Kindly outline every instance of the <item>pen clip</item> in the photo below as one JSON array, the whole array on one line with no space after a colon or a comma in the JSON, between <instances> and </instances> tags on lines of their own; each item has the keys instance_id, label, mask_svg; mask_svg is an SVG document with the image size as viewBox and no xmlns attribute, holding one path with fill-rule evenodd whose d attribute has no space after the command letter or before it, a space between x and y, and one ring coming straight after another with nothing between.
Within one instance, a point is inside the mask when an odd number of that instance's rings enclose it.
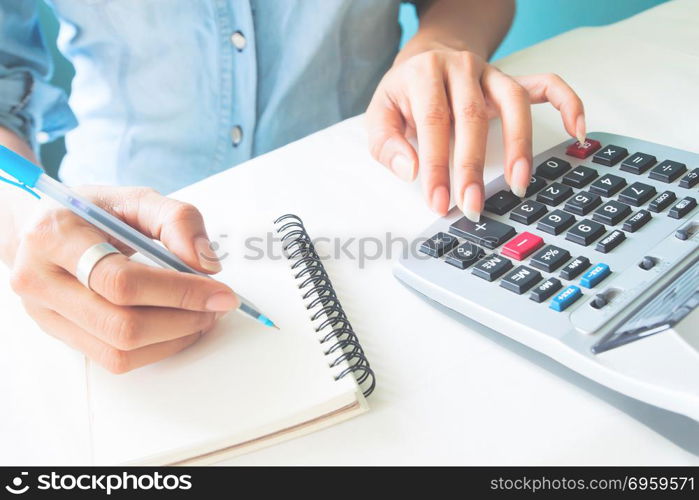
<instances>
[{"instance_id":1,"label":"pen clip","mask_svg":"<svg viewBox=\"0 0 699 500\"><path fill-rule=\"evenodd\" d=\"M0 181L5 182L9 184L17 187L29 193L38 199L42 198L34 191L24 184L7 178L1 175L0 176Z\"/></svg>"}]
</instances>

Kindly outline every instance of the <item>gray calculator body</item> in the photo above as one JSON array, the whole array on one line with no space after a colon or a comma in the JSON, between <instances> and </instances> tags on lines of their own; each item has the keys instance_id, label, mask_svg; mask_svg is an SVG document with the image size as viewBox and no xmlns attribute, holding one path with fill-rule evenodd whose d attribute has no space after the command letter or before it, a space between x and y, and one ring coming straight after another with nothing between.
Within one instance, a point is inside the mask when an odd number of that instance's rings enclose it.
<instances>
[{"instance_id":1,"label":"gray calculator body","mask_svg":"<svg viewBox=\"0 0 699 500\"><path fill-rule=\"evenodd\" d=\"M623 158L610 165L595 163L592 155L584 159L569 156L566 151L573 141L558 145L536 156L533 163L536 175L537 167L554 158L570 164L568 173L580 166L595 170L597 180L607 174L623 178L627 188L637 182L656 188L652 198L632 207L625 221L641 210L648 211L649 204L664 192L671 191L673 202L650 214L650 219L632 232L624 230L624 221L604 224L604 234L585 246L566 236L572 227L555 234L539 230L537 220L528 224L511 219L512 209L500 214L484 211L485 218L513 227L516 235L526 232L544 239L543 243L569 252L570 260L584 256L589 262L588 271L599 264L605 264L611 273L593 286L580 286L583 273L567 280L561 277L562 266L548 272L539 268L540 282L555 277L561 284L560 293L572 285L579 289L579 298L557 311L551 304L556 295L536 303L531 297L531 291L515 292L504 287L502 276L490 281L473 273L478 261L462 269L447 262L447 255L409 255L395 262L394 273L401 281L433 300L545 354L589 378L634 398L699 420L699 215L697 206L679 215L673 207L686 198L699 199L699 184L682 180L699 166L699 155L627 137L605 133L592 133L587 137L601 143L600 153L608 144L625 151L627 159L639 152L654 156L656 161L642 173L622 170ZM470 241L451 226L464 217L456 207L418 235L426 241L441 232L457 239L456 246ZM657 179L650 172L665 160L687 166L676 179ZM618 190L613 196L600 196L599 205L584 215L573 214L576 223L590 219L610 200L620 200ZM486 185L486 199L509 189L502 175ZM614 231L621 232L623 240L611 249L600 250L599 243ZM506 242L488 248L471 239L487 256L502 256ZM534 252L520 260L506 257L512 264L510 272L522 265L531 270ZM590 184L573 188L571 197L591 191ZM557 210L566 211L567 203L563 201L557 206L546 206L548 213ZM559 177L549 174L544 185L563 181L564 173ZM521 201L539 199L539 191Z\"/></svg>"}]
</instances>

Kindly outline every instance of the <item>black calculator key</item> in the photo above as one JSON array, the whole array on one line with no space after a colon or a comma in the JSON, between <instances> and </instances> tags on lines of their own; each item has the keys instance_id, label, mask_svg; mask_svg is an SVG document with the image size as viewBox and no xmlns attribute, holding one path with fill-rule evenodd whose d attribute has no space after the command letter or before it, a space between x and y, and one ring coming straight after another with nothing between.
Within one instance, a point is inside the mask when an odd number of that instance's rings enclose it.
<instances>
[{"instance_id":1,"label":"black calculator key","mask_svg":"<svg viewBox=\"0 0 699 500\"><path fill-rule=\"evenodd\" d=\"M584 271L591 265L589 259L583 256L578 256L565 266L561 271L560 276L565 279L570 280L574 279Z\"/></svg>"},{"instance_id":2,"label":"black calculator key","mask_svg":"<svg viewBox=\"0 0 699 500\"><path fill-rule=\"evenodd\" d=\"M588 192L579 192L567 201L564 208L568 211L578 215L585 215L597 206L601 204L601 199L598 195Z\"/></svg>"},{"instance_id":3,"label":"black calculator key","mask_svg":"<svg viewBox=\"0 0 699 500\"><path fill-rule=\"evenodd\" d=\"M622 242L627 238L624 232L619 230L614 230L608 234L598 242L596 246L596 250L603 253L607 253L615 248Z\"/></svg>"},{"instance_id":4,"label":"black calculator key","mask_svg":"<svg viewBox=\"0 0 699 500\"><path fill-rule=\"evenodd\" d=\"M574 225L566 234L566 240L585 246L589 245L603 235L605 231L604 226L598 223L588 219L583 219Z\"/></svg>"},{"instance_id":5,"label":"black calculator key","mask_svg":"<svg viewBox=\"0 0 699 500\"><path fill-rule=\"evenodd\" d=\"M688 170L685 164L669 160L665 160L656 166L649 174L649 178L667 183L673 182Z\"/></svg>"},{"instance_id":6,"label":"black calculator key","mask_svg":"<svg viewBox=\"0 0 699 500\"><path fill-rule=\"evenodd\" d=\"M571 164L568 162L559 158L552 157L539 165L536 170L536 175L553 181L571 169Z\"/></svg>"},{"instance_id":7,"label":"black calculator key","mask_svg":"<svg viewBox=\"0 0 699 500\"><path fill-rule=\"evenodd\" d=\"M457 247L450 252L446 254L445 261L450 264L461 269L465 269L473 264L485 255L484 250L471 242L466 242Z\"/></svg>"},{"instance_id":8,"label":"black calculator key","mask_svg":"<svg viewBox=\"0 0 699 500\"><path fill-rule=\"evenodd\" d=\"M546 300L563 286L557 278L550 278L545 281L533 289L530 295L530 299L538 303L540 303Z\"/></svg>"},{"instance_id":9,"label":"black calculator key","mask_svg":"<svg viewBox=\"0 0 699 500\"><path fill-rule=\"evenodd\" d=\"M622 147L613 145L609 145L602 148L596 152L592 159L593 162L607 166L612 166L616 164L628 155L628 151Z\"/></svg>"},{"instance_id":10,"label":"black calculator key","mask_svg":"<svg viewBox=\"0 0 699 500\"><path fill-rule=\"evenodd\" d=\"M622 226L622 230L633 233L639 229L652 219L651 215L648 211L644 210L639 210L639 211L627 219Z\"/></svg>"},{"instance_id":11,"label":"black calculator key","mask_svg":"<svg viewBox=\"0 0 699 500\"><path fill-rule=\"evenodd\" d=\"M449 234L443 232L439 232L421 244L420 251L433 257L440 257L445 253L449 251L459 244L457 238Z\"/></svg>"},{"instance_id":12,"label":"black calculator key","mask_svg":"<svg viewBox=\"0 0 699 500\"><path fill-rule=\"evenodd\" d=\"M500 286L521 295L528 290L542 279L541 274L537 271L525 266L521 265L506 274L500 282Z\"/></svg>"},{"instance_id":13,"label":"black calculator key","mask_svg":"<svg viewBox=\"0 0 699 500\"><path fill-rule=\"evenodd\" d=\"M509 190L502 190L487 199L484 205L485 210L498 215L503 215L516 206L522 201Z\"/></svg>"},{"instance_id":14,"label":"black calculator key","mask_svg":"<svg viewBox=\"0 0 699 500\"><path fill-rule=\"evenodd\" d=\"M625 186L626 182L624 178L610 174L606 174L593 182L590 186L589 190L606 197L611 197Z\"/></svg>"},{"instance_id":15,"label":"black calculator key","mask_svg":"<svg viewBox=\"0 0 699 500\"><path fill-rule=\"evenodd\" d=\"M697 206L697 202L695 198L691 197L685 197L673 207L671 209L668 214L671 217L677 219L684 217L686 215Z\"/></svg>"},{"instance_id":16,"label":"black calculator key","mask_svg":"<svg viewBox=\"0 0 699 500\"><path fill-rule=\"evenodd\" d=\"M536 253L532 258L530 264L534 267L547 272L553 272L566 262L570 258L570 254L567 250L551 245L547 245Z\"/></svg>"},{"instance_id":17,"label":"black calculator key","mask_svg":"<svg viewBox=\"0 0 699 500\"><path fill-rule=\"evenodd\" d=\"M473 274L488 281L493 281L501 276L514 265L509 260L496 254L492 254L482 258L481 260L477 262L475 266L472 270Z\"/></svg>"},{"instance_id":18,"label":"black calculator key","mask_svg":"<svg viewBox=\"0 0 699 500\"><path fill-rule=\"evenodd\" d=\"M573 224L576 220L574 216L561 210L555 210L538 221L537 229L553 235L558 235Z\"/></svg>"},{"instance_id":19,"label":"black calculator key","mask_svg":"<svg viewBox=\"0 0 699 500\"><path fill-rule=\"evenodd\" d=\"M525 195L527 198L535 194L546 186L546 182L542 177L532 176L529 186L527 188Z\"/></svg>"},{"instance_id":20,"label":"black calculator key","mask_svg":"<svg viewBox=\"0 0 699 500\"><path fill-rule=\"evenodd\" d=\"M699 183L699 168L696 168L686 174L680 181L679 186L683 188L692 188Z\"/></svg>"},{"instance_id":21,"label":"black calculator key","mask_svg":"<svg viewBox=\"0 0 699 500\"><path fill-rule=\"evenodd\" d=\"M652 198L656 193L656 189L652 186L638 182L635 182L623 190L619 195L619 200L623 202L637 207L642 205Z\"/></svg>"},{"instance_id":22,"label":"black calculator key","mask_svg":"<svg viewBox=\"0 0 699 500\"><path fill-rule=\"evenodd\" d=\"M550 184L537 195L537 200L551 206L556 206L558 205L573 194L572 188L556 182Z\"/></svg>"},{"instance_id":23,"label":"black calculator key","mask_svg":"<svg viewBox=\"0 0 699 500\"><path fill-rule=\"evenodd\" d=\"M546 206L539 202L534 200L525 201L512 211L510 213L510 219L528 225L534 222L548 212Z\"/></svg>"},{"instance_id":24,"label":"black calculator key","mask_svg":"<svg viewBox=\"0 0 699 500\"><path fill-rule=\"evenodd\" d=\"M622 163L620 167L621 170L637 174L642 174L657 162L656 156L639 152L637 152L625 159Z\"/></svg>"},{"instance_id":25,"label":"black calculator key","mask_svg":"<svg viewBox=\"0 0 699 500\"><path fill-rule=\"evenodd\" d=\"M631 208L625 204L614 200L610 200L594 212L593 216L593 220L607 225L615 225L617 224L631 213Z\"/></svg>"},{"instance_id":26,"label":"black calculator key","mask_svg":"<svg viewBox=\"0 0 699 500\"><path fill-rule=\"evenodd\" d=\"M673 192L669 191L665 191L659 195L652 201L650 203L648 209L653 212L661 212L676 200L676 196Z\"/></svg>"},{"instance_id":27,"label":"black calculator key","mask_svg":"<svg viewBox=\"0 0 699 500\"><path fill-rule=\"evenodd\" d=\"M516 234L515 229L511 226L502 223L481 215L480 222L477 223L463 217L451 224L449 232L490 249L496 248Z\"/></svg>"},{"instance_id":28,"label":"black calculator key","mask_svg":"<svg viewBox=\"0 0 699 500\"><path fill-rule=\"evenodd\" d=\"M588 167L582 166L578 166L563 177L562 182L567 185L577 188L582 188L584 187L598 177L597 171Z\"/></svg>"}]
</instances>

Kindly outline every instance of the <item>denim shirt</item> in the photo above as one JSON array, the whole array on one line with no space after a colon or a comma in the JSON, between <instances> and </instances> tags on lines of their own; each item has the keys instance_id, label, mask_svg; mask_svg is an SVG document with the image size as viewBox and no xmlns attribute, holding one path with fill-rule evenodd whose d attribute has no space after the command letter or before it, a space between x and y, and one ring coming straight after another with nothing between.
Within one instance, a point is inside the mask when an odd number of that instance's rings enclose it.
<instances>
[{"instance_id":1,"label":"denim shirt","mask_svg":"<svg viewBox=\"0 0 699 500\"><path fill-rule=\"evenodd\" d=\"M47 83L51 64L37 24L36 0L0 0L0 122L34 144L66 134L67 154L60 168L60 178L69 184L147 185L167 193L365 110L377 83L390 66L397 51L400 35L398 20L399 0L49 0L61 23L58 46L76 69L69 104L62 92Z\"/></svg>"}]
</instances>

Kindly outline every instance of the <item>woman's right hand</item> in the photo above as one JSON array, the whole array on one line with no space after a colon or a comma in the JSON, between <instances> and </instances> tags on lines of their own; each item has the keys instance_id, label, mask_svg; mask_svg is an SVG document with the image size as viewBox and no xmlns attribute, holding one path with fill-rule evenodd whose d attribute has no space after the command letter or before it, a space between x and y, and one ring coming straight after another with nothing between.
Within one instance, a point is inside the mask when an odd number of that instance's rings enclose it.
<instances>
[{"instance_id":1,"label":"woman's right hand","mask_svg":"<svg viewBox=\"0 0 699 500\"><path fill-rule=\"evenodd\" d=\"M11 264L12 269L11 286L20 295L27 311L43 330L82 352L114 373L122 373L172 355L195 342L214 325L220 315L239 306L238 298L228 286L205 277L158 268L131 261L127 256L131 251L65 208L41 201L40 213L21 231ZM211 249L201 215L193 206L165 197L150 189L133 188L85 187L76 191L145 234L160 241L189 265L202 272L213 273L221 269ZM109 255L96 264L90 276L90 290L76 279L76 266L82 254L93 245L106 240L124 253Z\"/></svg>"}]
</instances>

